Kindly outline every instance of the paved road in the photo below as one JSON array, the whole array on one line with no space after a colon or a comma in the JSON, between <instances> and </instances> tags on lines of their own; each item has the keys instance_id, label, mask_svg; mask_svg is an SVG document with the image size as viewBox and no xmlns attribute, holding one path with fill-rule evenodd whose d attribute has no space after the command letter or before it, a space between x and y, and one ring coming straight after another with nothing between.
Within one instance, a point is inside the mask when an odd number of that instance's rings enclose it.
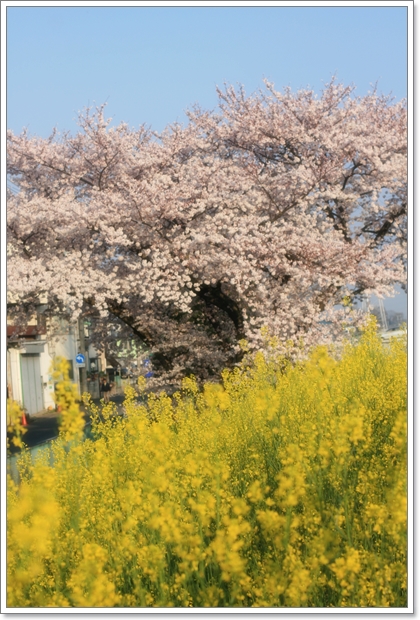
<instances>
[{"instance_id":1,"label":"paved road","mask_svg":"<svg viewBox=\"0 0 420 620\"><path fill-rule=\"evenodd\" d=\"M24 443L30 448L40 445L58 436L59 428L59 422L60 414L56 411L47 411L31 416L27 427L27 431L23 438ZM114 394L110 396L110 400L117 404L119 413L123 412L122 404L125 397L123 393L119 394ZM152 391L160 392L162 389L170 394L174 391L174 387L169 384ZM79 406L84 413L86 424L90 424L90 417L83 404ZM21 450L12 446L9 453L14 454ZM99 405L100 399L92 399L95 404ZM139 396L137 400L143 400Z\"/></svg>"},{"instance_id":2,"label":"paved road","mask_svg":"<svg viewBox=\"0 0 420 620\"><path fill-rule=\"evenodd\" d=\"M24 435L23 440L26 445L31 448L37 445L41 444L58 436L60 415L57 411L48 411L32 416L27 427L27 431ZM119 410L122 412L122 408L121 405L124 399L124 395L113 395L110 400L117 404ZM85 410L83 406L80 408L85 411L84 416L87 425L90 423L90 416ZM11 447L11 453L15 453L19 451L18 449ZM99 405L99 399L95 399L94 403Z\"/></svg>"}]
</instances>

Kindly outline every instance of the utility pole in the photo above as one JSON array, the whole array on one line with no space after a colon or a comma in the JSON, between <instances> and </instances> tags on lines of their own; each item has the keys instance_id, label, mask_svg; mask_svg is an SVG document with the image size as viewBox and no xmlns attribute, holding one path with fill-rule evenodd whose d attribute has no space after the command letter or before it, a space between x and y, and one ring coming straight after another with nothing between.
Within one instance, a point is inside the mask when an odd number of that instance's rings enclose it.
<instances>
[{"instance_id":1,"label":"utility pole","mask_svg":"<svg viewBox=\"0 0 420 620\"><path fill-rule=\"evenodd\" d=\"M368 296L364 294L362 300L362 304L361 308L363 313L366 314L369 312L369 300Z\"/></svg>"},{"instance_id":2,"label":"utility pole","mask_svg":"<svg viewBox=\"0 0 420 620\"><path fill-rule=\"evenodd\" d=\"M384 306L383 300L381 299L379 299L379 305L381 320L382 324L382 328L386 331L388 331L388 325L386 313Z\"/></svg>"},{"instance_id":3,"label":"utility pole","mask_svg":"<svg viewBox=\"0 0 420 620\"><path fill-rule=\"evenodd\" d=\"M85 357L85 361L83 366L79 366L79 370L81 393L87 392L87 375L86 366L87 360L85 338L84 320L81 315L78 320L79 342L79 352Z\"/></svg>"}]
</instances>

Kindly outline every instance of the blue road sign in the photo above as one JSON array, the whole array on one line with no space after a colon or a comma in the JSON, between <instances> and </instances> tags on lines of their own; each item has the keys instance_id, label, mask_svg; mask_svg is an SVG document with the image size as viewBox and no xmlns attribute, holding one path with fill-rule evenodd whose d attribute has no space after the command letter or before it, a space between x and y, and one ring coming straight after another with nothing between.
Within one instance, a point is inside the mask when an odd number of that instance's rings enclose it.
<instances>
[{"instance_id":1,"label":"blue road sign","mask_svg":"<svg viewBox=\"0 0 420 620\"><path fill-rule=\"evenodd\" d=\"M77 364L83 364L85 361L85 357L84 355L79 353L75 358Z\"/></svg>"}]
</instances>

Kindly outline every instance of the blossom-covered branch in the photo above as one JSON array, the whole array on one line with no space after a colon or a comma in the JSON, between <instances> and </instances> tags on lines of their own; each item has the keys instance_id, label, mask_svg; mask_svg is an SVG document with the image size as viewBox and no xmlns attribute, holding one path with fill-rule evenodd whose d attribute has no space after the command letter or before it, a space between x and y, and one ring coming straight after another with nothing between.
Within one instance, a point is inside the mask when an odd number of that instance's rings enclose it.
<instances>
[{"instance_id":1,"label":"blossom-covered branch","mask_svg":"<svg viewBox=\"0 0 420 620\"><path fill-rule=\"evenodd\" d=\"M407 144L405 104L373 93L357 98L352 89L331 81L318 98L312 90L278 92L267 82L265 91L249 96L231 87L219 91L220 105L216 113L193 108L187 126L173 125L157 136L144 127L133 131L125 123L113 128L102 107L80 114L80 131L76 136L54 134L48 139L8 133L8 176L18 190L8 198L8 289L16 316L43 294L52 312L65 314L74 320L83 312L96 316L97 343L106 344L109 321L117 321L154 350L157 374L175 379L190 370L205 378L238 361L241 351L238 342L245 338L254 351L262 345L261 326L267 326L280 342L299 341L303 333L307 343L335 337L346 311L335 308L345 296L365 293L391 294L396 282L404 282L407 229Z\"/></svg>"}]
</instances>

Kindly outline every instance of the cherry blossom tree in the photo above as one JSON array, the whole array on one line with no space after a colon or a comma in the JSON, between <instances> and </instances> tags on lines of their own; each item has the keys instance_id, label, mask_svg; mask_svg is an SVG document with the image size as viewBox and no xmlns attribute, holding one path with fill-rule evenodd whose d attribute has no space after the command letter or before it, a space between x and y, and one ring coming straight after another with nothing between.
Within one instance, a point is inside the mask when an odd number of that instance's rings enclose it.
<instances>
[{"instance_id":1,"label":"cherry blossom tree","mask_svg":"<svg viewBox=\"0 0 420 620\"><path fill-rule=\"evenodd\" d=\"M389 295L396 283L405 283L407 224L407 123L405 103L373 93L357 98L353 89L330 81L319 97L311 90L277 92L269 82L265 90L248 97L243 90L229 87L219 91L219 109L215 112L193 108L186 126L174 124L158 136L143 126L136 131L123 124L113 128L102 107L80 113L78 135L53 135L47 139L8 132L7 173L18 191L8 196L8 288L11 312L17 321L31 313L41 294L48 299L49 311L76 320L80 314L93 317L98 345L111 346L110 325L118 326L121 334L133 334L151 349L157 377L174 380L191 371L203 378L216 375L222 367L237 363L243 354L239 343L245 339L252 351L262 347L262 326L278 338L280 348L304 340L307 346L339 337L343 324L358 320L358 315L339 305L346 296L354 300L364 294Z\"/></svg>"}]
</instances>

